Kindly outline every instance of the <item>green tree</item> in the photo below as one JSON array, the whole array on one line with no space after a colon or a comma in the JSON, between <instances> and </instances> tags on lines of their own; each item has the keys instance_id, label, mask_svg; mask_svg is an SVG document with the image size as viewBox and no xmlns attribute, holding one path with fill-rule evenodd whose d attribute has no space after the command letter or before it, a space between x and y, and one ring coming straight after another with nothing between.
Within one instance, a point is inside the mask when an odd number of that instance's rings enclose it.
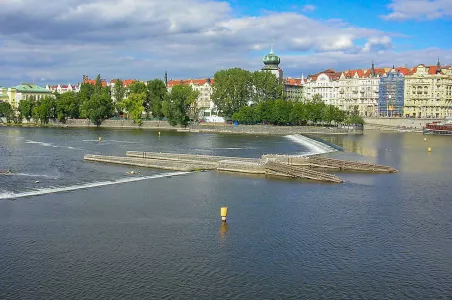
<instances>
[{"instance_id":1,"label":"green tree","mask_svg":"<svg viewBox=\"0 0 452 300\"><path fill-rule=\"evenodd\" d=\"M134 121L136 123L141 125L142 123L142 114L144 110L143 104L146 98L146 94L144 93L135 94L137 93L131 93L127 98L122 100L119 104L128 114Z\"/></svg>"},{"instance_id":2,"label":"green tree","mask_svg":"<svg viewBox=\"0 0 452 300\"><path fill-rule=\"evenodd\" d=\"M244 106L242 107L236 112L232 115L232 120L234 121L238 121L239 123L250 124L254 124L260 121L256 113L257 106L255 105L251 105L253 106Z\"/></svg>"},{"instance_id":3,"label":"green tree","mask_svg":"<svg viewBox=\"0 0 452 300\"><path fill-rule=\"evenodd\" d=\"M30 99L28 100L23 100L19 102L18 110L19 112L19 119L21 120L24 118L29 122L31 119L33 115L33 109L35 105L35 104L34 100Z\"/></svg>"},{"instance_id":4,"label":"green tree","mask_svg":"<svg viewBox=\"0 0 452 300\"><path fill-rule=\"evenodd\" d=\"M306 103L306 107L308 119L314 123L317 123L322 120L325 104L322 100L322 99L321 95L317 94L313 97L312 101L307 101Z\"/></svg>"},{"instance_id":5,"label":"green tree","mask_svg":"<svg viewBox=\"0 0 452 300\"><path fill-rule=\"evenodd\" d=\"M269 120L272 124L279 125L286 124L290 123L290 114L293 108L293 104L290 102L283 100L275 100L273 104L273 105L271 113L271 119Z\"/></svg>"},{"instance_id":6,"label":"green tree","mask_svg":"<svg viewBox=\"0 0 452 300\"><path fill-rule=\"evenodd\" d=\"M95 88L92 84L84 83L83 83L80 88L80 90L77 94L78 100L80 104L82 104L90 99L91 97L95 92Z\"/></svg>"},{"instance_id":7,"label":"green tree","mask_svg":"<svg viewBox=\"0 0 452 300\"><path fill-rule=\"evenodd\" d=\"M171 92L167 94L166 99L163 103L162 106L163 113L168 120L171 125L174 126L178 124L185 126L188 124L189 118L189 112L190 108L196 100L200 92L193 90L190 86L182 85L177 85L172 88Z\"/></svg>"},{"instance_id":8,"label":"green tree","mask_svg":"<svg viewBox=\"0 0 452 300\"><path fill-rule=\"evenodd\" d=\"M48 123L50 119L54 119L56 116L56 102L54 98L49 96L48 96L41 99L36 102L36 106L33 109L33 116L34 118L39 120L41 124L46 124Z\"/></svg>"},{"instance_id":9,"label":"green tree","mask_svg":"<svg viewBox=\"0 0 452 300\"><path fill-rule=\"evenodd\" d=\"M220 115L226 117L230 117L242 107L247 105L252 99L252 75L249 71L238 68L234 68L226 70L222 70L215 73L214 77L213 92L211 98L217 108Z\"/></svg>"},{"instance_id":10,"label":"green tree","mask_svg":"<svg viewBox=\"0 0 452 300\"><path fill-rule=\"evenodd\" d=\"M64 122L68 118L78 118L80 115L80 104L79 100L77 96L74 92L68 92L57 95L56 106L56 116L60 122Z\"/></svg>"},{"instance_id":11,"label":"green tree","mask_svg":"<svg viewBox=\"0 0 452 300\"><path fill-rule=\"evenodd\" d=\"M119 80L114 81L114 85L112 91L112 96L114 97L115 101L115 107L118 113L120 113L120 107L119 103L124 99L126 98L127 94L127 89L124 85L122 80L118 79Z\"/></svg>"},{"instance_id":12,"label":"green tree","mask_svg":"<svg viewBox=\"0 0 452 300\"><path fill-rule=\"evenodd\" d=\"M14 112L11 106L8 102L0 102L0 117L4 117L6 118L8 123L9 123L13 120L14 116Z\"/></svg>"},{"instance_id":13,"label":"green tree","mask_svg":"<svg viewBox=\"0 0 452 300\"><path fill-rule=\"evenodd\" d=\"M273 100L280 99L283 95L283 86L279 79L272 73L267 71L255 71L252 75L252 83L253 89L252 98L254 103L259 103L263 101Z\"/></svg>"},{"instance_id":14,"label":"green tree","mask_svg":"<svg viewBox=\"0 0 452 300\"><path fill-rule=\"evenodd\" d=\"M305 103L301 102L296 102L293 104L293 108L291 112L290 117L291 122L292 122L298 125L304 125L307 123L308 117L307 108Z\"/></svg>"},{"instance_id":15,"label":"green tree","mask_svg":"<svg viewBox=\"0 0 452 300\"><path fill-rule=\"evenodd\" d=\"M130 84L128 88L129 88L129 93L132 94L130 93L138 94L143 93L147 93L147 88L145 83L140 81L134 81L134 82Z\"/></svg>"},{"instance_id":16,"label":"green tree","mask_svg":"<svg viewBox=\"0 0 452 300\"><path fill-rule=\"evenodd\" d=\"M81 106L81 111L83 116L87 117L93 124L100 125L103 120L112 116L114 112L113 104L110 97L105 93L96 93L91 96L89 100L85 101Z\"/></svg>"},{"instance_id":17,"label":"green tree","mask_svg":"<svg viewBox=\"0 0 452 300\"><path fill-rule=\"evenodd\" d=\"M153 117L158 118L163 118L162 104L165 99L167 92L166 85L161 79L155 79L147 82L148 97L146 97L146 101L144 103L144 107L148 116L151 110Z\"/></svg>"}]
</instances>

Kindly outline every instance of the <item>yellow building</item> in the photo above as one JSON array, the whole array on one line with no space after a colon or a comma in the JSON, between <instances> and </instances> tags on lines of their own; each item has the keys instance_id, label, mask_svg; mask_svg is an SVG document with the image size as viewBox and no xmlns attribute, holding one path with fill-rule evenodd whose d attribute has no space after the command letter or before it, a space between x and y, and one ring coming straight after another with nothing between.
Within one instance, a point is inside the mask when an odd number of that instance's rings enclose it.
<instances>
[{"instance_id":1,"label":"yellow building","mask_svg":"<svg viewBox=\"0 0 452 300\"><path fill-rule=\"evenodd\" d=\"M439 118L452 117L452 70L450 66L441 67L439 59L436 66L426 66L422 64L412 69L412 70L405 78L404 114L406 117L425 118Z\"/></svg>"},{"instance_id":2,"label":"yellow building","mask_svg":"<svg viewBox=\"0 0 452 300\"><path fill-rule=\"evenodd\" d=\"M0 102L9 102L9 98L7 92L7 88L1 87L0 85Z\"/></svg>"},{"instance_id":3,"label":"yellow building","mask_svg":"<svg viewBox=\"0 0 452 300\"><path fill-rule=\"evenodd\" d=\"M36 101L44 98L49 96L51 97L55 97L52 92L42 87L32 84L23 83L19 85L8 89L7 93L9 100L8 100L11 105L13 109L17 109L21 100L30 100L32 99Z\"/></svg>"}]
</instances>

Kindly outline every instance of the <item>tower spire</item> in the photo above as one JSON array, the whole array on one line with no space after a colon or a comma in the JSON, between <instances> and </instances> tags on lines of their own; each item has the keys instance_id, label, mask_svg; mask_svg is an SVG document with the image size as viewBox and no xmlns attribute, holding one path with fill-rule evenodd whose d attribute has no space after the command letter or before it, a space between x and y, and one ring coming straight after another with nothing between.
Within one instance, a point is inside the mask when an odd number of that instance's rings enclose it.
<instances>
[{"instance_id":1,"label":"tower spire","mask_svg":"<svg viewBox=\"0 0 452 300\"><path fill-rule=\"evenodd\" d=\"M273 45L274 41L272 39L271 44L271 49L270 54L274 54L273 49Z\"/></svg>"},{"instance_id":2,"label":"tower spire","mask_svg":"<svg viewBox=\"0 0 452 300\"><path fill-rule=\"evenodd\" d=\"M165 69L164 81L165 79L165 84L167 87L168 81L167 71Z\"/></svg>"},{"instance_id":3,"label":"tower spire","mask_svg":"<svg viewBox=\"0 0 452 300\"><path fill-rule=\"evenodd\" d=\"M374 61L372 59L372 64L371 75L375 77L376 74L374 65Z\"/></svg>"},{"instance_id":4,"label":"tower spire","mask_svg":"<svg viewBox=\"0 0 452 300\"><path fill-rule=\"evenodd\" d=\"M436 71L437 74L441 73L441 66L440 61L438 56L437 66Z\"/></svg>"}]
</instances>

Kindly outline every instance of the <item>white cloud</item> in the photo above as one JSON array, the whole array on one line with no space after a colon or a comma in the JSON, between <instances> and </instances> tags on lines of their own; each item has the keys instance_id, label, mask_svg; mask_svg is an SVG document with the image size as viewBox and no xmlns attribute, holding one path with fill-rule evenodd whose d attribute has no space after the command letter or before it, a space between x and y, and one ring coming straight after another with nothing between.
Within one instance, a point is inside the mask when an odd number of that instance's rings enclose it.
<instances>
[{"instance_id":1,"label":"white cloud","mask_svg":"<svg viewBox=\"0 0 452 300\"><path fill-rule=\"evenodd\" d=\"M388 36L378 36L376 37L370 37L362 50L364 52L375 52L390 49L392 46L392 39Z\"/></svg>"},{"instance_id":2,"label":"white cloud","mask_svg":"<svg viewBox=\"0 0 452 300\"><path fill-rule=\"evenodd\" d=\"M392 3L387 6L393 11L387 15L383 15L382 18L386 20L395 20L399 21L412 19L419 20L430 20L443 18L452 17L452 0L392 0Z\"/></svg>"},{"instance_id":3,"label":"white cloud","mask_svg":"<svg viewBox=\"0 0 452 300\"><path fill-rule=\"evenodd\" d=\"M307 13L315 11L316 7L316 6L308 4L304 6L303 5L302 11Z\"/></svg>"},{"instance_id":4,"label":"white cloud","mask_svg":"<svg viewBox=\"0 0 452 300\"><path fill-rule=\"evenodd\" d=\"M9 0L2 3L0 14L0 85L10 85L35 78L44 78L51 83L58 82L79 82L83 74L93 77L99 73L106 78L129 78L144 79L162 78L166 69L170 78L209 77L221 69L237 67L253 70L262 67L262 57L270 47L269 41L274 40L274 50L282 59L281 66L287 75L313 72L332 67L346 65L353 68L367 63L382 52L387 54L388 59L397 58L398 53L392 52L392 39L395 35L371 28L357 27L336 19L317 20L298 13L271 13L253 17L236 17L228 3L210 0L119 0L114 2L105 0L59 0L47 5L38 0ZM451 54L445 50L437 54L442 57ZM430 53L424 52L425 57L430 57ZM361 47L362 40L368 41Z\"/></svg>"}]
</instances>

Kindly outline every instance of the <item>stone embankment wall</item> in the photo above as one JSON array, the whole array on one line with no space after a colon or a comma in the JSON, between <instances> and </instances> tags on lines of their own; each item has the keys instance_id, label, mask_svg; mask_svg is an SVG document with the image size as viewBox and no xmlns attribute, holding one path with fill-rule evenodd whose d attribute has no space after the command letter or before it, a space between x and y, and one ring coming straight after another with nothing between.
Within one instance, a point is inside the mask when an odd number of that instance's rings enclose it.
<instances>
[{"instance_id":1,"label":"stone embankment wall","mask_svg":"<svg viewBox=\"0 0 452 300\"><path fill-rule=\"evenodd\" d=\"M375 128L382 127L392 127L395 129L411 129L422 130L426 123L429 123L437 121L443 121L443 119L429 119L407 118L364 118L366 124L366 128L375 127ZM370 125L377 125L375 126L368 126Z\"/></svg>"},{"instance_id":2,"label":"stone embankment wall","mask_svg":"<svg viewBox=\"0 0 452 300\"><path fill-rule=\"evenodd\" d=\"M363 129L345 128L307 126L283 126L261 125L241 125L235 126L231 124L219 123L202 123L200 124L194 124L189 126L188 131L193 132L209 132L218 133L241 134L283 135L296 134L301 134L305 133L310 134L363 134ZM124 128L149 129L176 130L182 128L179 126L173 127L166 121L143 121L143 124L140 126L136 124L131 120L106 120L98 127L102 128ZM50 122L51 125L65 127L97 127L87 119L70 119L65 122L67 123Z\"/></svg>"}]
</instances>

